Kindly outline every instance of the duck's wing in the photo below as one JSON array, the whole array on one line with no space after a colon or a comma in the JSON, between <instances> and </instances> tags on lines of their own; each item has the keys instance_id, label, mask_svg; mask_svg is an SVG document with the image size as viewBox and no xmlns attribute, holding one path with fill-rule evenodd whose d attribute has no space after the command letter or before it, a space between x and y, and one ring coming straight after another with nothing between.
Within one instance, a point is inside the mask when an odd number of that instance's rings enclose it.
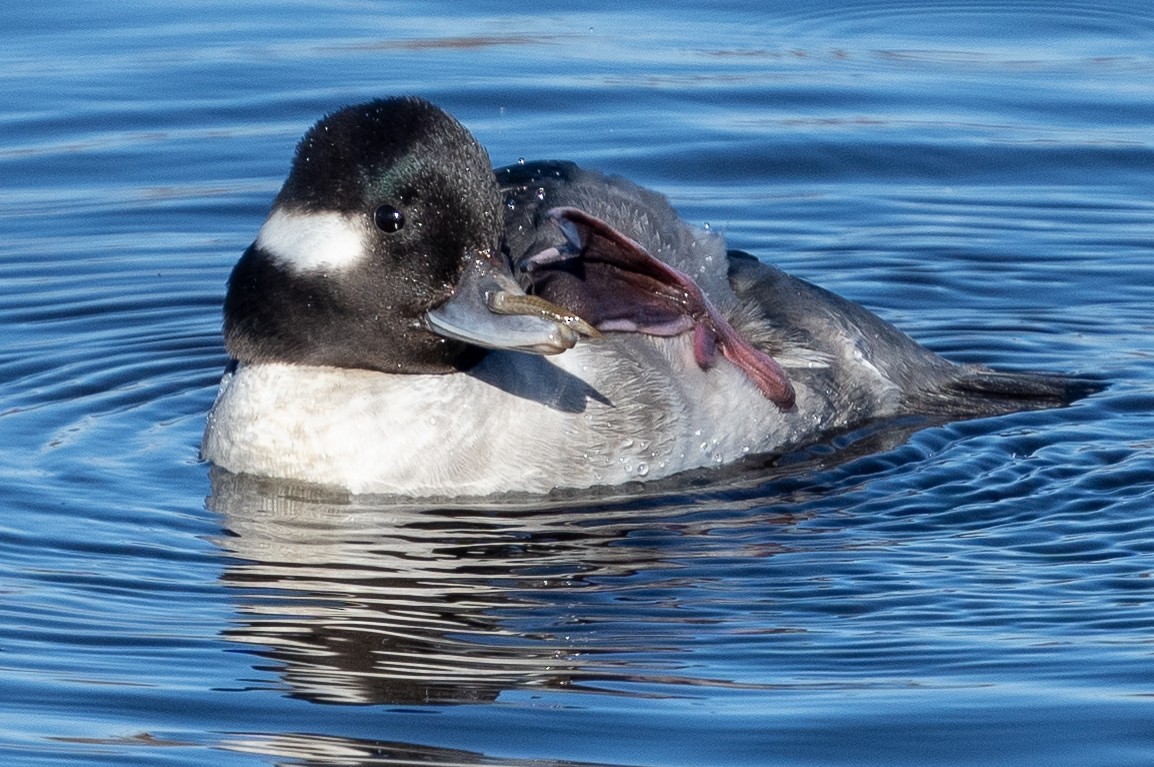
<instances>
[{"instance_id":1,"label":"duck's wing","mask_svg":"<svg viewBox=\"0 0 1154 767\"><path fill-rule=\"evenodd\" d=\"M1091 379L1043 373L1000 371L981 366L954 364L929 350L886 321L857 304L766 264L742 251L728 251L729 278L749 320L738 325L752 341L783 361L790 376L800 375L790 364L795 357L826 360L824 375L830 378L829 388L848 393L862 388L867 380L889 382L898 398L897 408L900 413L956 418L973 417L1065 405L1104 388L1101 382ZM874 392L862 391L861 397L874 397Z\"/></svg>"}]
</instances>

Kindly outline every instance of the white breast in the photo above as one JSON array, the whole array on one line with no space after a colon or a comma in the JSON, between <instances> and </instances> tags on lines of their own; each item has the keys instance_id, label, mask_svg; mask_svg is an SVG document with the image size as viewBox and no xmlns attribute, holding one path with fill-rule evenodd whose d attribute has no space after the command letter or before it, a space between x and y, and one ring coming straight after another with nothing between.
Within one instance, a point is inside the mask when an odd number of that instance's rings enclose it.
<instances>
[{"instance_id":1,"label":"white breast","mask_svg":"<svg viewBox=\"0 0 1154 767\"><path fill-rule=\"evenodd\" d=\"M468 375L396 375L365 371L272 364L242 366L224 381L206 426L202 457L230 471L341 486L352 491L409 495L482 495L516 491L542 493L557 487L581 487L663 477L692 468L732 461L747 453L772 449L790 437L790 419L760 395L739 371L723 361L707 372L694 364L688 338L639 340L633 335L580 346L550 358L514 353L492 353Z\"/></svg>"}]
</instances>

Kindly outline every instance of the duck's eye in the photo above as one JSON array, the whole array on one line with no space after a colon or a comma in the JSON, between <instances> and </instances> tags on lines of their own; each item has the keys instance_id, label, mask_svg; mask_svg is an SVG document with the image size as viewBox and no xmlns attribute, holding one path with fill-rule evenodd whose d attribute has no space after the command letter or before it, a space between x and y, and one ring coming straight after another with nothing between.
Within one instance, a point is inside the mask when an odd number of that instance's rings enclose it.
<instances>
[{"instance_id":1,"label":"duck's eye","mask_svg":"<svg viewBox=\"0 0 1154 767\"><path fill-rule=\"evenodd\" d=\"M374 216L375 225L382 231L386 233L393 233L403 228L405 221L404 213L399 209L389 204L384 204L376 209Z\"/></svg>"}]
</instances>

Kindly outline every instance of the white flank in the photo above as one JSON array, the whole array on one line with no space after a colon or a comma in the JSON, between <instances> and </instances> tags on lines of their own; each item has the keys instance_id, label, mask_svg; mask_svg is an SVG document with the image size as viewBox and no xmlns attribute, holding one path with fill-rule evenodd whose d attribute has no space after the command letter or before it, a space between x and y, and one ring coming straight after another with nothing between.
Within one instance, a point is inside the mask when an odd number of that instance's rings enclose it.
<instances>
[{"instance_id":1,"label":"white flank","mask_svg":"<svg viewBox=\"0 0 1154 767\"><path fill-rule=\"evenodd\" d=\"M344 269L356 265L365 256L365 246L362 229L358 222L348 215L334 212L293 212L275 209L261 227L256 242L257 247L263 250L278 262L298 272L307 272Z\"/></svg>"}]
</instances>

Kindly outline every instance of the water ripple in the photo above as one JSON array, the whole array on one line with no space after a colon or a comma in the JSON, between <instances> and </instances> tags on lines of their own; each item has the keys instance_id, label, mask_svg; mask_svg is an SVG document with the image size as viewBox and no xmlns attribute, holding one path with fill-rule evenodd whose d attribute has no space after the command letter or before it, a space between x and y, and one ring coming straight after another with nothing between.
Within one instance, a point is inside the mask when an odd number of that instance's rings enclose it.
<instances>
[{"instance_id":1,"label":"water ripple","mask_svg":"<svg viewBox=\"0 0 1154 767\"><path fill-rule=\"evenodd\" d=\"M493 3L446 8L346 3L325 9L257 0L212 15L184 4L13 6L0 69L0 174L0 284L0 479L0 679L3 685L1 751L26 764L105 763L528 764L1144 764L1148 759L1154 605L1151 520L1154 261L1151 142L1154 12L1130 3L848 2L637 6L604 3L515 15ZM229 269L261 224L300 134L318 115L346 102L410 91L442 101L480 137L500 164L522 157L569 157L667 192L685 216L787 270L868 305L953 360L1090 373L1110 386L1071 408L945 425L913 421L872 425L790 455L657 485L466 504L417 505L208 472L196 449L221 368L220 306Z\"/></svg>"}]
</instances>

